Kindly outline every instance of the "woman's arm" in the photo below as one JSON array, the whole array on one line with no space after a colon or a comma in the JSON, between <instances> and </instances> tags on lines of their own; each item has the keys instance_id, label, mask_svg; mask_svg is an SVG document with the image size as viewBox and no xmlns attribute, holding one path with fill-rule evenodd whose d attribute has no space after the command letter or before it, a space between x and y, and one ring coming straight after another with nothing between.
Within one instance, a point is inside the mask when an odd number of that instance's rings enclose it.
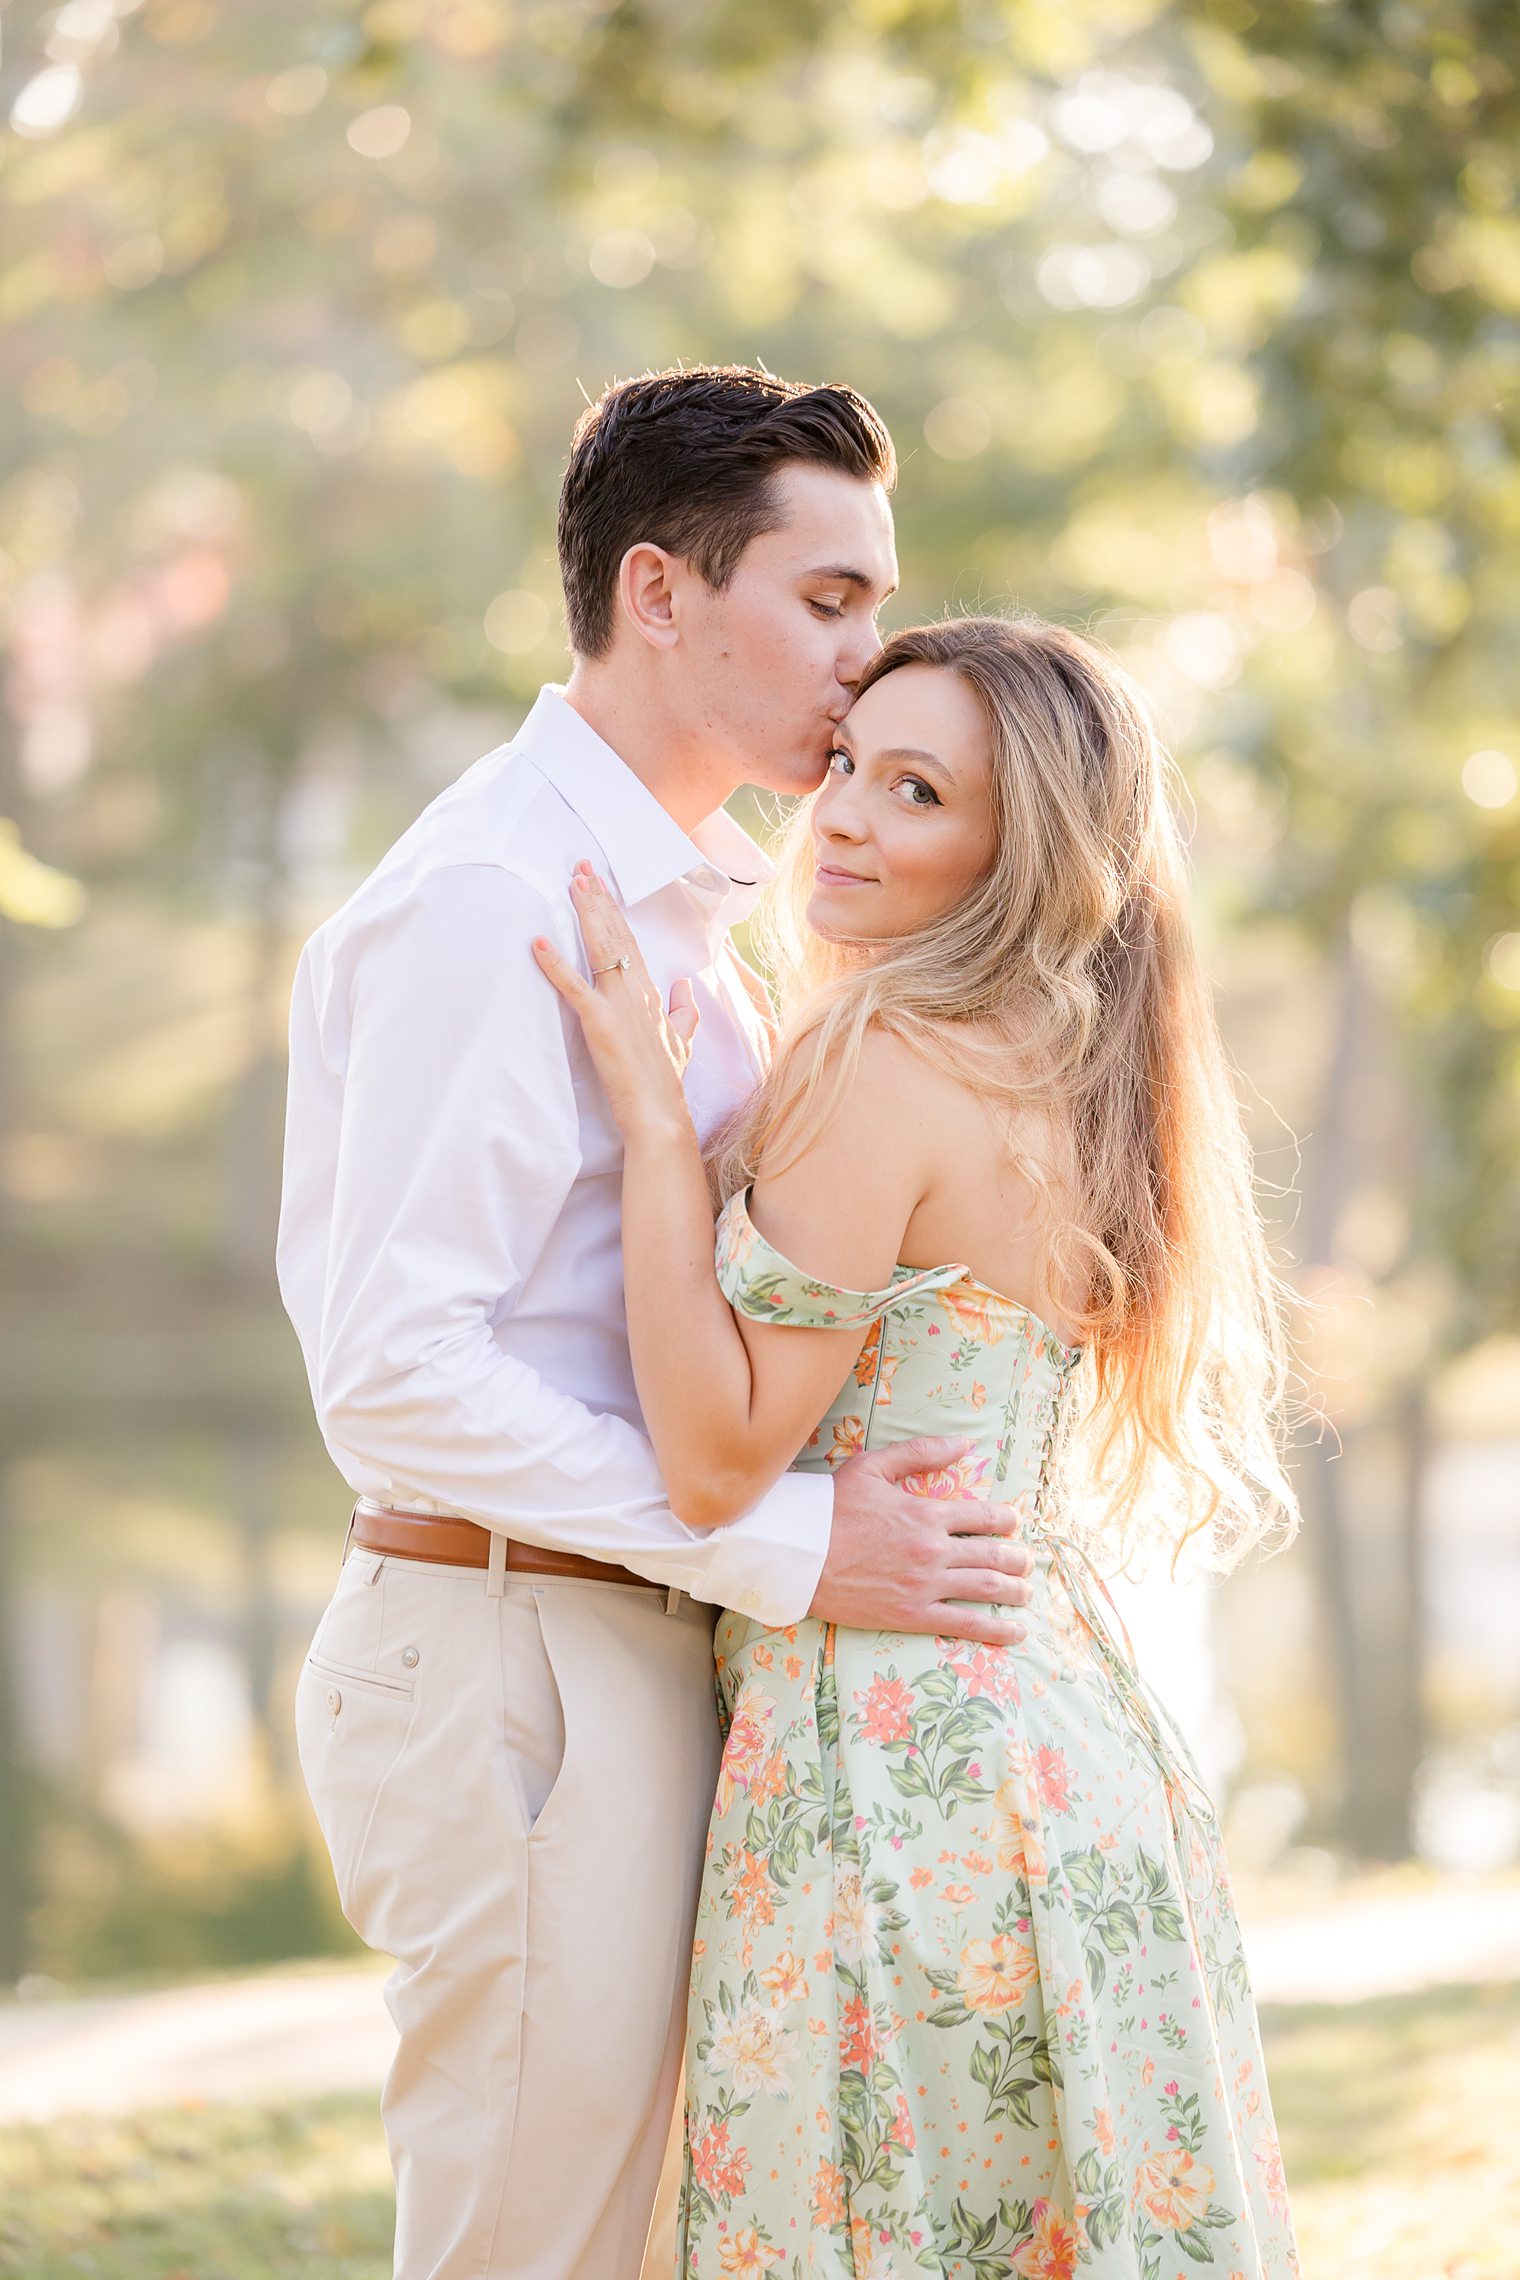
<instances>
[{"instance_id":1,"label":"woman's arm","mask_svg":"<svg viewBox=\"0 0 1520 2280\"><path fill-rule=\"evenodd\" d=\"M571 889L593 970L631 961L589 983L542 938L534 945L541 967L578 1014L624 1139L622 1242L630 1346L643 1413L676 1515L693 1526L716 1527L744 1513L786 1468L835 1397L864 1341L861 1329L803 1330L736 1318L717 1283L713 1261L713 1221L700 1150L680 1082L697 1022L689 986L678 982L665 1015L622 912L592 874L579 872ZM904 1048L875 1034L868 1038L857 1079L816 1143L780 1176L757 1181L750 1207L764 1234L818 1275L855 1289L880 1287L891 1279L906 1225L926 1186L921 1133L903 1103Z\"/></svg>"}]
</instances>

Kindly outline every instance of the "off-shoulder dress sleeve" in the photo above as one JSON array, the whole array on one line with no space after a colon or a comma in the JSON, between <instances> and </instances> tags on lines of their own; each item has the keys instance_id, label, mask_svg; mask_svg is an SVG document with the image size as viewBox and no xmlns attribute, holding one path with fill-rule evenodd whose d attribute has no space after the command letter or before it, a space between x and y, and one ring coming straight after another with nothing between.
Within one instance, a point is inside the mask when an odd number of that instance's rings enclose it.
<instances>
[{"instance_id":1,"label":"off-shoulder dress sleeve","mask_svg":"<svg viewBox=\"0 0 1520 2280\"><path fill-rule=\"evenodd\" d=\"M720 1286L734 1310L752 1319L787 1326L866 1330L890 1307L918 1293L942 1289L965 1278L966 1268L958 1262L921 1270L898 1266L889 1285L876 1290L849 1290L809 1275L782 1255L757 1228L749 1214L747 1190L735 1193L724 1208L717 1226L716 1267Z\"/></svg>"}]
</instances>

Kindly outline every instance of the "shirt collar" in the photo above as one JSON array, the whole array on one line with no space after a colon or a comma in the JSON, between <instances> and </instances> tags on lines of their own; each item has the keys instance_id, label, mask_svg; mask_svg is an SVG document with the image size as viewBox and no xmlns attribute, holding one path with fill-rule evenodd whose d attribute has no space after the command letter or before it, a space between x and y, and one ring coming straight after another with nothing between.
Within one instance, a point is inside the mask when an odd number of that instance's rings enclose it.
<instances>
[{"instance_id":1,"label":"shirt collar","mask_svg":"<svg viewBox=\"0 0 1520 2280\"><path fill-rule=\"evenodd\" d=\"M595 838L625 906L631 907L683 879L727 928L751 912L774 869L754 839L721 807L686 834L631 769L566 700L560 687L545 685L513 743L556 789Z\"/></svg>"}]
</instances>

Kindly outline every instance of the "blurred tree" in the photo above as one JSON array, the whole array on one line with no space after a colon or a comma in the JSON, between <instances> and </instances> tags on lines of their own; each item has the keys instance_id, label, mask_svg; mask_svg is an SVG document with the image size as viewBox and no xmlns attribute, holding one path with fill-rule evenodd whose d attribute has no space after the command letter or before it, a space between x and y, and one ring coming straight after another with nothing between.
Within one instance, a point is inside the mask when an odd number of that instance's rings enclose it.
<instances>
[{"instance_id":1,"label":"blurred tree","mask_svg":"<svg viewBox=\"0 0 1520 2280\"><path fill-rule=\"evenodd\" d=\"M1520 315L1520 26L1506 0L1324 7L1309 0L860 0L838 11L669 0L274 0L255 11L204 0L13 2L4 19L0 377L13 410L0 459L0 592L13 629L14 783L0 788L26 839L0 842L0 892L26 861L89 884L98 939L119 910L233 926L244 949L240 1048L135 1155L200 1166L222 1121L219 1195L199 1176L145 1185L117 1150L115 1191L150 1198L110 1227L65 1198L35 1212L31 1245L71 1263L52 1305L117 1317L102 1287L178 1249L177 1303L206 1323L270 1313L280 1010L290 935L423 796L439 701L510 715L562 660L552 548L553 497L579 389L649 363L728 356L853 380L881 403L904 451L900 514L908 614L1016 598L1103 633L1151 688L1193 784L1211 917L1239 965L1292 939L1313 967L1319 1102L1309 1105L1300 1265L1333 1330L1376 1288L1380 1334L1322 1394L1353 1450L1366 1422L1402 1415L1409 1461L1400 1565L1418 1571L1424 1387L1438 1362L1516 1317L1520 1278L1520 799L1516 786ZM1397 1852L1420 1738L1416 1600L1371 1636L1335 1468L1305 1451L1305 1486L1321 1539L1356 1842ZM278 1397L256 1372L228 1412L253 1443L302 1398L294 1367ZM7 1161L13 1188L53 1108L22 1099ZM14 1431L37 1431L37 1366L28 1342Z\"/></svg>"}]
</instances>

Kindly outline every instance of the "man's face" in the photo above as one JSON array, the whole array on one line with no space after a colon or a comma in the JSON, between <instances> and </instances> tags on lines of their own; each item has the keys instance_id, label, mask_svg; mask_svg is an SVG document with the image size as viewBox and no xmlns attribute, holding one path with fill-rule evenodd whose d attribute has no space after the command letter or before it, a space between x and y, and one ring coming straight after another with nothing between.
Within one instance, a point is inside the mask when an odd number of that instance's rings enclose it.
<instances>
[{"instance_id":1,"label":"man's face","mask_svg":"<svg viewBox=\"0 0 1520 2280\"><path fill-rule=\"evenodd\" d=\"M891 508L882 486L804 463L783 467L775 481L782 522L749 544L728 587L716 593L688 566L681 582L682 707L694 735L731 760L736 783L745 780L786 795L808 793L823 781L834 730L849 707L855 683L880 646L876 615L898 582Z\"/></svg>"}]
</instances>

